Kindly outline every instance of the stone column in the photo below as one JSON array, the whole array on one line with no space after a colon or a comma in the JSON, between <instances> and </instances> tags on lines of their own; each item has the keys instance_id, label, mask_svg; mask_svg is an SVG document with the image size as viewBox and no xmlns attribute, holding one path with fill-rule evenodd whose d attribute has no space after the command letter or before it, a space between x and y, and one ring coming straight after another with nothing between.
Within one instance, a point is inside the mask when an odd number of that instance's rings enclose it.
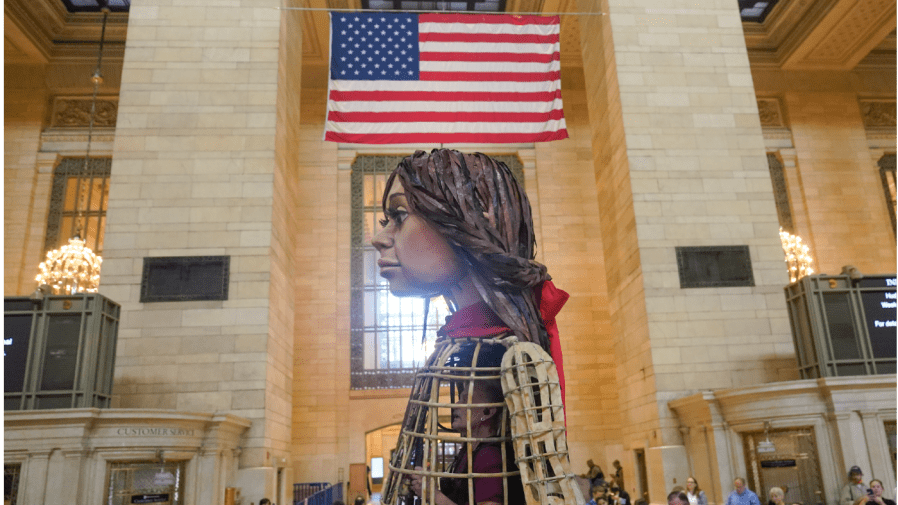
<instances>
[{"instance_id":1,"label":"stone column","mask_svg":"<svg viewBox=\"0 0 898 505\"><path fill-rule=\"evenodd\" d=\"M892 464L889 449L888 441L883 419L880 412L874 411L859 411L866 441L866 446L870 457L871 469L868 471L871 476L881 480L884 489L889 490L894 489L896 485L894 472L877 472L874 474L873 469L887 469Z\"/></svg>"},{"instance_id":2,"label":"stone column","mask_svg":"<svg viewBox=\"0 0 898 505\"><path fill-rule=\"evenodd\" d=\"M50 450L42 453L32 453L28 455L26 462L22 465L20 478L19 495L19 500L23 503L45 503L46 488L50 458Z\"/></svg>"},{"instance_id":3,"label":"stone column","mask_svg":"<svg viewBox=\"0 0 898 505\"><path fill-rule=\"evenodd\" d=\"M588 105L593 127L593 147L612 323L621 340L618 373L621 390L625 448L681 445L677 425L666 400L703 389L728 388L777 380L779 371L768 363L771 357L784 358L793 354L782 287L788 282L778 235L777 215L738 6L734 0L648 1L607 0L601 2L579 1L578 10L604 12L603 16L580 16ZM680 289L676 251L677 246L748 246L754 286Z\"/></svg>"},{"instance_id":4,"label":"stone column","mask_svg":"<svg viewBox=\"0 0 898 505\"><path fill-rule=\"evenodd\" d=\"M57 152L38 152L34 176L34 183L24 238L22 261L19 283L19 291L25 294L37 286L34 279L38 272L38 264L44 260L44 248L49 210L53 177L53 172L63 157Z\"/></svg>"},{"instance_id":5,"label":"stone column","mask_svg":"<svg viewBox=\"0 0 898 505\"><path fill-rule=\"evenodd\" d=\"M836 412L833 416L837 428L840 447L843 460L841 467L837 466L837 471L847 474L849 468L856 465L869 474L872 470L869 452L867 448L867 442L864 431L864 423L858 411Z\"/></svg>"},{"instance_id":6,"label":"stone column","mask_svg":"<svg viewBox=\"0 0 898 505\"><path fill-rule=\"evenodd\" d=\"M283 2L272 0L238 1L225 5L198 0L151 0L131 6L113 157L101 292L122 304L115 377L117 406L229 412L254 421L243 442L240 467L273 470L272 460L289 455L292 396L294 303L294 213L296 196L294 131L299 119L298 95L302 37L298 14L279 9ZM139 303L143 257L229 255L229 293L225 301Z\"/></svg>"}]
</instances>

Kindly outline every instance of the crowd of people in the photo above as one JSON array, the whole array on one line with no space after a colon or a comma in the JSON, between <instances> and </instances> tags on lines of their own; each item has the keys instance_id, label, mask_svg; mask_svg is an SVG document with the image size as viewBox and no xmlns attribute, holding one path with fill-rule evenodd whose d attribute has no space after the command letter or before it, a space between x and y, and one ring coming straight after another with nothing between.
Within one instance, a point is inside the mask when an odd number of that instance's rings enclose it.
<instances>
[{"instance_id":1,"label":"crowd of people","mask_svg":"<svg viewBox=\"0 0 898 505\"><path fill-rule=\"evenodd\" d=\"M865 484L863 474L859 467L853 465L848 474L848 482L841 488L838 505L896 505L895 501L883 496L884 487L882 481L874 479ZM694 477L689 477L686 482L686 487L677 486L671 490L667 497L668 505L708 505L708 500L705 494ZM734 480L734 489L727 497L724 505L761 505L761 501L757 494L747 488L745 479L739 477ZM785 499L788 486L777 487L769 488L767 505L788 505ZM590 502L598 505L599 501Z\"/></svg>"},{"instance_id":2,"label":"crowd of people","mask_svg":"<svg viewBox=\"0 0 898 505\"><path fill-rule=\"evenodd\" d=\"M606 479L605 475L601 468L590 459L587 462L588 471L584 474L579 476L584 482L588 483L589 493L584 493L584 497L591 498L587 505L633 505L629 495L625 490L623 480L623 470L620 461L616 460L612 463L615 469L615 473Z\"/></svg>"}]
</instances>

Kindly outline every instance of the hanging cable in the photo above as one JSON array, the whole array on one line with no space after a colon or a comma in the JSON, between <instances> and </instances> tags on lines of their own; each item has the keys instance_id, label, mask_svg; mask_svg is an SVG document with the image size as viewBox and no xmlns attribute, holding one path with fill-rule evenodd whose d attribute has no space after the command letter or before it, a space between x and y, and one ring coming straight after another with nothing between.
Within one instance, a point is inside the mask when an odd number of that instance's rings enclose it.
<instances>
[{"instance_id":1,"label":"hanging cable","mask_svg":"<svg viewBox=\"0 0 898 505\"><path fill-rule=\"evenodd\" d=\"M515 15L533 15L546 16L557 15L561 16L568 15L583 15L587 16L598 15L604 15L607 13L601 12L519 12L463 11L451 11L431 9L432 10L400 10L396 9L372 10L341 8L296 7L291 7L283 6L276 9L283 10L314 11L333 12L348 12L352 13L373 12L398 13L446 13L469 14Z\"/></svg>"}]
</instances>

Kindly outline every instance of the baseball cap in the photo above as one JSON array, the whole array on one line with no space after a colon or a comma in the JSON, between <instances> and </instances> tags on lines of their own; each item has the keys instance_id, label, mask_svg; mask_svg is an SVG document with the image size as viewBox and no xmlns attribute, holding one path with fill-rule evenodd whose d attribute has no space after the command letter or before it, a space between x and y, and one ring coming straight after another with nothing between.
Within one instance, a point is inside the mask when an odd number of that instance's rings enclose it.
<instances>
[{"instance_id":1,"label":"baseball cap","mask_svg":"<svg viewBox=\"0 0 898 505\"><path fill-rule=\"evenodd\" d=\"M863 473L859 466L852 466L849 471L849 474L859 474L863 475Z\"/></svg>"}]
</instances>

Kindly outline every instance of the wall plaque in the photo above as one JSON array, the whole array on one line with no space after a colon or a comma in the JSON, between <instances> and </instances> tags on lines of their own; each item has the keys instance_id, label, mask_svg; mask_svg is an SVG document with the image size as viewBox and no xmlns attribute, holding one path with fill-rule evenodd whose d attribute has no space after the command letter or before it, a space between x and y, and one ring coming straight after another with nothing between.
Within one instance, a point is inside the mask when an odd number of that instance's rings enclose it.
<instances>
[{"instance_id":1,"label":"wall plaque","mask_svg":"<svg viewBox=\"0 0 898 505\"><path fill-rule=\"evenodd\" d=\"M204 257L145 257L142 279L140 302L187 301L228 300L229 270L229 256L206 256Z\"/></svg>"},{"instance_id":2,"label":"wall plaque","mask_svg":"<svg viewBox=\"0 0 898 505\"><path fill-rule=\"evenodd\" d=\"M744 245L733 246L676 247L677 261L681 288L721 287L754 286L753 274L748 246Z\"/></svg>"}]
</instances>

